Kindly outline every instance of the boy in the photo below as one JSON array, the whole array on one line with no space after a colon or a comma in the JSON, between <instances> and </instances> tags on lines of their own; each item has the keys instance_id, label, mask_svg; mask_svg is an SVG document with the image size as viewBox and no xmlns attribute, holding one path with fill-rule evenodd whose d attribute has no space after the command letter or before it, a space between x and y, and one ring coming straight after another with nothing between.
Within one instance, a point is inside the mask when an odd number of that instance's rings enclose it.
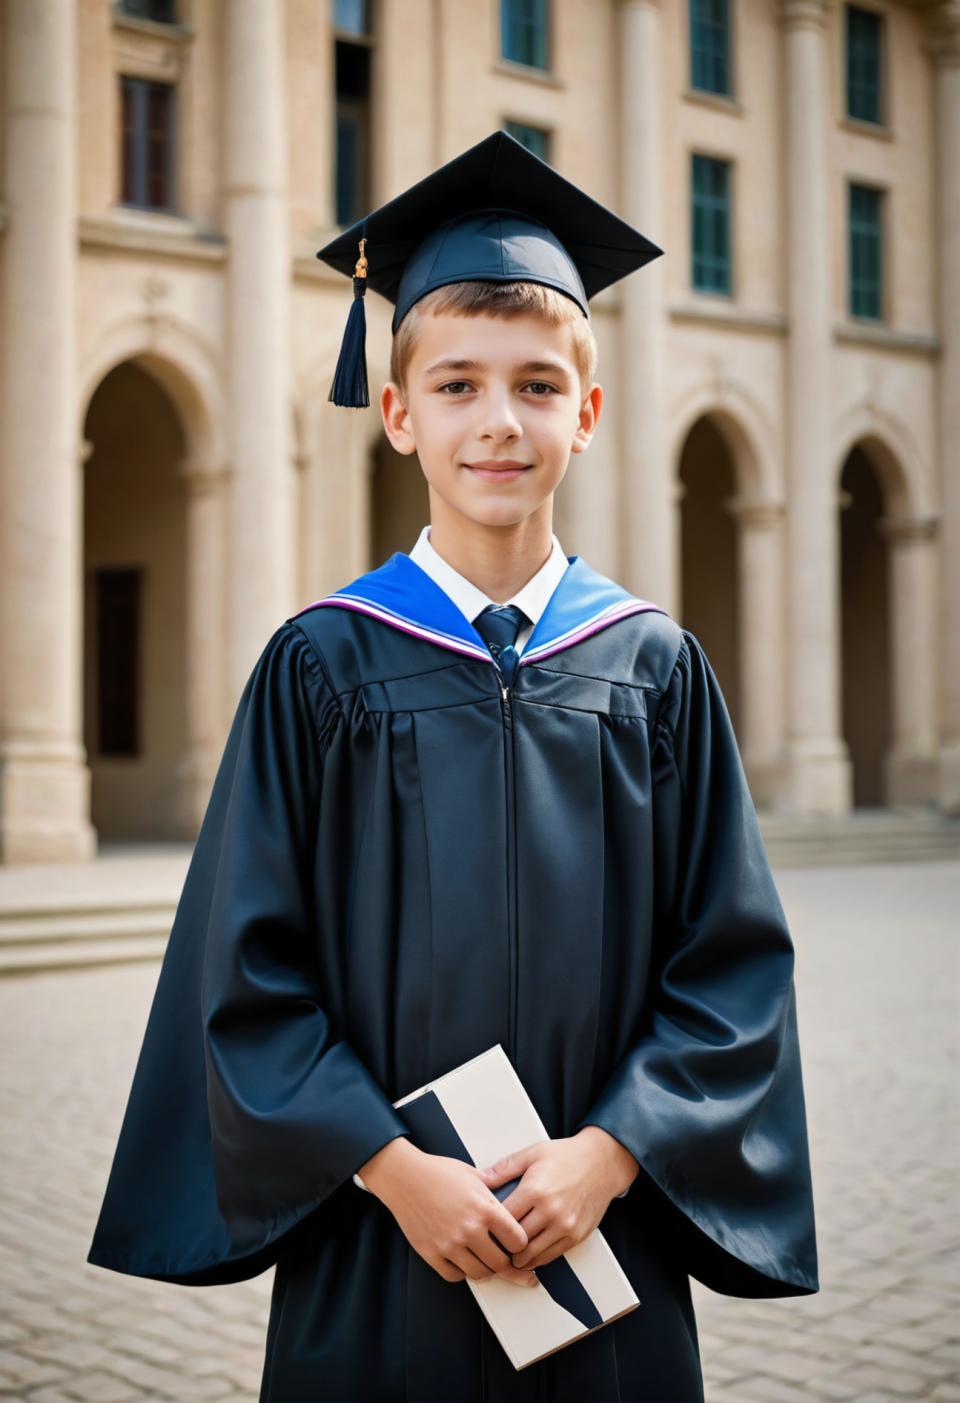
<instances>
[{"instance_id":1,"label":"boy","mask_svg":"<svg viewBox=\"0 0 960 1403\"><path fill-rule=\"evenodd\" d=\"M240 699L172 931L89 1261L120 1271L194 1285L240 1280L276 1264L260 1403L360 1400L699 1403L704 1394L688 1275L725 1294L771 1298L819 1290L790 939L720 689L699 642L665 613L561 550L552 528L553 495L573 454L586 449L601 410L587 298L662 251L498 131L336 239L319 256L354 277L354 299L331 399L367 404L362 299L367 281L396 303L391 378L379 402L386 432L400 453L416 453L429 485L430 521L415 546L285 620L265 646ZM463 1281L502 1272L517 1288L599 1225L642 1302L636 1309L519 1372L514 1370ZM490 1167L420 1152L392 1101L501 1042L551 1136ZM502 1203L493 1190L518 1177Z\"/></svg>"}]
</instances>

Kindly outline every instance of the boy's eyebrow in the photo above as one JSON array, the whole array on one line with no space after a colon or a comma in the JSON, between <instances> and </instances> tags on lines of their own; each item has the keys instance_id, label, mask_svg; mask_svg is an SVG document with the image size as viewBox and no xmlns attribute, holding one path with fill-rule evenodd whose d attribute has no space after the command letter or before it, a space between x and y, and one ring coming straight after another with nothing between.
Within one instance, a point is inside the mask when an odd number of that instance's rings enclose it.
<instances>
[{"instance_id":1,"label":"boy's eyebrow","mask_svg":"<svg viewBox=\"0 0 960 1403\"><path fill-rule=\"evenodd\" d=\"M424 375L428 376L441 371L483 372L488 368L483 363L468 359L447 358L435 362L424 371ZM562 362L548 359L538 359L527 361L517 366L517 370L524 373L548 373L557 375L569 380L570 372Z\"/></svg>"}]
</instances>

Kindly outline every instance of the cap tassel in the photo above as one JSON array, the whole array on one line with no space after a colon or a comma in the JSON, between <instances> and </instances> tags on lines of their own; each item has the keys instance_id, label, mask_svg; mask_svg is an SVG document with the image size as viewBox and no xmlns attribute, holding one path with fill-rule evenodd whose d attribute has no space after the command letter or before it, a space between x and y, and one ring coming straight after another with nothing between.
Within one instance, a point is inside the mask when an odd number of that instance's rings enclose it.
<instances>
[{"instance_id":1,"label":"cap tassel","mask_svg":"<svg viewBox=\"0 0 960 1403\"><path fill-rule=\"evenodd\" d=\"M367 260L364 253L366 238L359 240L360 252L353 275L353 300L349 312L339 357L328 397L336 405L346 407L366 407L370 404L365 353L366 322L364 298L367 285Z\"/></svg>"}]
</instances>

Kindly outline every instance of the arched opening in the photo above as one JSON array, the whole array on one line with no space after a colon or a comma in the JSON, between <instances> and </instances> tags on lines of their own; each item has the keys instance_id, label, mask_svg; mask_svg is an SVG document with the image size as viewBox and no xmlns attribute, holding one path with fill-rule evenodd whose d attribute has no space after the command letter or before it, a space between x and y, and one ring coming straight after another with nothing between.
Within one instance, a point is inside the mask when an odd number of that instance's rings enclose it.
<instances>
[{"instance_id":1,"label":"arched opening","mask_svg":"<svg viewBox=\"0 0 960 1403\"><path fill-rule=\"evenodd\" d=\"M385 435L381 435L373 451L369 502L370 518L370 568L376 568L397 551L409 552L422 528L429 519L429 496L426 480L416 455L404 455L397 452Z\"/></svg>"},{"instance_id":2,"label":"arched opening","mask_svg":"<svg viewBox=\"0 0 960 1403\"><path fill-rule=\"evenodd\" d=\"M177 468L186 455L185 433L165 388L137 362L127 360L105 375L90 400L82 430L90 448L84 471L83 734L92 776L91 819L103 840L180 838L183 819L180 770L187 743L185 667L185 629L186 488Z\"/></svg>"},{"instance_id":3,"label":"arched opening","mask_svg":"<svg viewBox=\"0 0 960 1403\"><path fill-rule=\"evenodd\" d=\"M884 489L876 468L862 445L855 445L846 458L840 476L840 548L842 732L850 753L853 775L853 807L881 807L889 802L886 780L886 755L891 744L892 726L890 595L888 549L879 524L885 512Z\"/></svg>"},{"instance_id":4,"label":"arched opening","mask_svg":"<svg viewBox=\"0 0 960 1403\"><path fill-rule=\"evenodd\" d=\"M735 729L740 716L739 613L736 522L725 504L734 494L736 489L736 469L728 444L714 422L704 415L691 427L680 456L679 477L683 488L680 505L681 597L680 614L683 626L691 630L704 647L719 680Z\"/></svg>"}]
</instances>

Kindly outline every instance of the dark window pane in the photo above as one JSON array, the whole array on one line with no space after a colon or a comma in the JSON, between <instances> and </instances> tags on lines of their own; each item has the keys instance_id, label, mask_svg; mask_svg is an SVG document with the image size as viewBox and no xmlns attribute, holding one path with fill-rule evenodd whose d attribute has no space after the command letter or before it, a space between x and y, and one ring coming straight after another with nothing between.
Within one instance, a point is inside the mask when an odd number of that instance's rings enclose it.
<instances>
[{"instance_id":1,"label":"dark window pane","mask_svg":"<svg viewBox=\"0 0 960 1403\"><path fill-rule=\"evenodd\" d=\"M882 17L875 12L848 5L846 9L847 112L849 116L866 121L878 123L882 120L881 109L881 65Z\"/></svg>"},{"instance_id":2,"label":"dark window pane","mask_svg":"<svg viewBox=\"0 0 960 1403\"><path fill-rule=\"evenodd\" d=\"M692 158L692 282L695 289L711 292L729 293L731 288L731 254L729 178L730 162L695 154Z\"/></svg>"},{"instance_id":3,"label":"dark window pane","mask_svg":"<svg viewBox=\"0 0 960 1403\"><path fill-rule=\"evenodd\" d=\"M337 114L336 136L336 218L339 225L351 225L360 216L360 150L361 144L360 121L357 115L340 109Z\"/></svg>"},{"instance_id":4,"label":"dark window pane","mask_svg":"<svg viewBox=\"0 0 960 1403\"><path fill-rule=\"evenodd\" d=\"M169 177L172 132L171 125L172 88L153 85L148 94L148 203L155 208L164 208L172 204Z\"/></svg>"},{"instance_id":5,"label":"dark window pane","mask_svg":"<svg viewBox=\"0 0 960 1403\"><path fill-rule=\"evenodd\" d=\"M147 19L163 23L175 23L177 19L176 6L176 0L118 0L117 8L119 12L130 16Z\"/></svg>"},{"instance_id":6,"label":"dark window pane","mask_svg":"<svg viewBox=\"0 0 960 1403\"><path fill-rule=\"evenodd\" d=\"M339 225L352 224L370 205L370 139L370 95L371 53L368 46L339 40L335 46L336 101L335 128L334 179L335 218Z\"/></svg>"},{"instance_id":7,"label":"dark window pane","mask_svg":"<svg viewBox=\"0 0 960 1403\"><path fill-rule=\"evenodd\" d=\"M138 91L132 80L125 78L121 78L121 141L120 145L121 173L121 199L126 203L134 203L136 186L135 153L135 139L134 134L137 120L136 111Z\"/></svg>"},{"instance_id":8,"label":"dark window pane","mask_svg":"<svg viewBox=\"0 0 960 1403\"><path fill-rule=\"evenodd\" d=\"M542 129L522 123L507 121L504 128L509 134L519 141L529 150L543 160L549 162L550 156L550 133Z\"/></svg>"},{"instance_id":9,"label":"dark window pane","mask_svg":"<svg viewBox=\"0 0 960 1403\"><path fill-rule=\"evenodd\" d=\"M122 75L121 80L121 200L126 203L152 209L173 210L174 206L173 190L175 89L170 85Z\"/></svg>"},{"instance_id":10,"label":"dark window pane","mask_svg":"<svg viewBox=\"0 0 960 1403\"><path fill-rule=\"evenodd\" d=\"M101 569L96 572L96 648L98 731L99 753L103 755L134 756L138 753L138 691L137 686L140 628L139 617L140 569Z\"/></svg>"},{"instance_id":11,"label":"dark window pane","mask_svg":"<svg viewBox=\"0 0 960 1403\"><path fill-rule=\"evenodd\" d=\"M501 0L501 34L502 56L511 61L541 68L547 68L547 0Z\"/></svg>"},{"instance_id":12,"label":"dark window pane","mask_svg":"<svg viewBox=\"0 0 960 1403\"><path fill-rule=\"evenodd\" d=\"M690 54L691 72L690 82L693 88L717 93L730 94L729 60L730 30L727 0L690 0L689 13L691 50Z\"/></svg>"},{"instance_id":13,"label":"dark window pane","mask_svg":"<svg viewBox=\"0 0 960 1403\"><path fill-rule=\"evenodd\" d=\"M879 320L882 315L882 206L883 192L878 189L850 184L849 189L848 222L849 226L849 307L851 315Z\"/></svg>"}]
</instances>

